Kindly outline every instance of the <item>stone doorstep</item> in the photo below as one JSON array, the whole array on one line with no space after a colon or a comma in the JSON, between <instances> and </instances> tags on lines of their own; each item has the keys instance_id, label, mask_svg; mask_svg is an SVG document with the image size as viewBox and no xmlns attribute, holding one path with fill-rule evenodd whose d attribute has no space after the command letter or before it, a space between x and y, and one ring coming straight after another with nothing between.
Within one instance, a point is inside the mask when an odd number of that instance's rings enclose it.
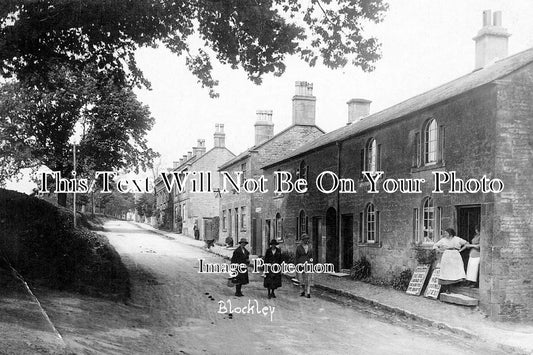
<instances>
[{"instance_id":1,"label":"stone doorstep","mask_svg":"<svg viewBox=\"0 0 533 355\"><path fill-rule=\"evenodd\" d=\"M339 272L335 272L333 273L328 273L328 275L341 278L342 277L347 277L351 275L348 273Z\"/></svg>"},{"instance_id":2,"label":"stone doorstep","mask_svg":"<svg viewBox=\"0 0 533 355\"><path fill-rule=\"evenodd\" d=\"M448 293L441 293L439 297L440 300L444 302L461 305L470 307L474 307L478 306L479 300L462 294L452 293L446 294Z\"/></svg>"}]
</instances>

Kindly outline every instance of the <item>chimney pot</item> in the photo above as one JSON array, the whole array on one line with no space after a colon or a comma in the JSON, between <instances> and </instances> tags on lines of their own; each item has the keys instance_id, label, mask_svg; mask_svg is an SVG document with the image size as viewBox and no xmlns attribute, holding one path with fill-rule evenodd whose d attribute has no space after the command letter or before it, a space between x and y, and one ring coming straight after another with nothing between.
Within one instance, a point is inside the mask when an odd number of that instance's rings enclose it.
<instances>
[{"instance_id":1,"label":"chimney pot","mask_svg":"<svg viewBox=\"0 0 533 355\"><path fill-rule=\"evenodd\" d=\"M500 11L495 11L493 15L493 25L496 26L501 27L502 25L502 12Z\"/></svg>"},{"instance_id":2,"label":"chimney pot","mask_svg":"<svg viewBox=\"0 0 533 355\"><path fill-rule=\"evenodd\" d=\"M483 27L491 26L491 10L484 10L482 15L483 17Z\"/></svg>"},{"instance_id":3,"label":"chimney pot","mask_svg":"<svg viewBox=\"0 0 533 355\"><path fill-rule=\"evenodd\" d=\"M491 10L485 10L483 13L483 26L479 31L477 35L473 38L475 42L475 69L480 69L494 62L499 59L505 58L508 54L508 38L510 35L505 28L502 27L502 16L501 11L495 11L492 20L492 14Z\"/></svg>"},{"instance_id":4,"label":"chimney pot","mask_svg":"<svg viewBox=\"0 0 533 355\"><path fill-rule=\"evenodd\" d=\"M274 124L272 121L273 110L256 110L256 122L254 126L255 128L255 145L258 145L263 142L273 137L274 133Z\"/></svg>"},{"instance_id":5,"label":"chimney pot","mask_svg":"<svg viewBox=\"0 0 533 355\"><path fill-rule=\"evenodd\" d=\"M193 150L193 156L197 156L198 157L202 156L205 152L206 151L205 144L205 140L203 139L198 139L197 142L197 146L192 148Z\"/></svg>"},{"instance_id":6,"label":"chimney pot","mask_svg":"<svg viewBox=\"0 0 533 355\"><path fill-rule=\"evenodd\" d=\"M313 94L313 84L309 82L305 81L296 81L295 86L295 94L292 99L293 103L292 124L295 125L315 125L316 105L316 98Z\"/></svg>"},{"instance_id":7,"label":"chimney pot","mask_svg":"<svg viewBox=\"0 0 533 355\"><path fill-rule=\"evenodd\" d=\"M173 169L175 169L180 165L180 161L173 161Z\"/></svg>"},{"instance_id":8,"label":"chimney pot","mask_svg":"<svg viewBox=\"0 0 533 355\"><path fill-rule=\"evenodd\" d=\"M214 147L225 147L225 141L224 124L217 124L219 123L215 124L214 143Z\"/></svg>"}]
</instances>

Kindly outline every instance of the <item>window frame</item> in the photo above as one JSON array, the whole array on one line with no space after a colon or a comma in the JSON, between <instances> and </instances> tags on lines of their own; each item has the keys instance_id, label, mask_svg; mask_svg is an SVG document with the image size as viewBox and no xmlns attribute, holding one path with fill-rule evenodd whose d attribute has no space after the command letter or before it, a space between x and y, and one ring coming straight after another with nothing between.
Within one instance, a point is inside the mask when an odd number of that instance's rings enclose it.
<instances>
[{"instance_id":1,"label":"window frame","mask_svg":"<svg viewBox=\"0 0 533 355\"><path fill-rule=\"evenodd\" d=\"M283 241L283 220L280 213L278 213L280 212L276 213L274 221L275 221L275 225L274 236L275 238L278 242Z\"/></svg>"},{"instance_id":2,"label":"window frame","mask_svg":"<svg viewBox=\"0 0 533 355\"><path fill-rule=\"evenodd\" d=\"M424 165L433 165L438 163L439 153L439 128L437 120L434 117L426 122L423 133L423 161Z\"/></svg>"},{"instance_id":3,"label":"window frame","mask_svg":"<svg viewBox=\"0 0 533 355\"><path fill-rule=\"evenodd\" d=\"M436 219L436 211L433 198L428 196L423 199L422 204L420 220L421 220L421 225L419 237L418 243L422 245L429 245L435 243L436 227L437 226ZM431 229L426 225L426 221L431 224ZM425 236L431 232L431 238ZM429 216L431 213L431 218L427 218L426 216ZM431 206L428 205L431 204Z\"/></svg>"},{"instance_id":4,"label":"window frame","mask_svg":"<svg viewBox=\"0 0 533 355\"><path fill-rule=\"evenodd\" d=\"M240 209L240 227L241 231L246 231L246 207L244 206L243 205Z\"/></svg>"},{"instance_id":5,"label":"window frame","mask_svg":"<svg viewBox=\"0 0 533 355\"><path fill-rule=\"evenodd\" d=\"M380 232L380 211L378 210L373 202L368 202L365 206L363 211L359 213L359 232L358 243L361 245L381 247Z\"/></svg>"},{"instance_id":6,"label":"window frame","mask_svg":"<svg viewBox=\"0 0 533 355\"><path fill-rule=\"evenodd\" d=\"M228 211L224 210L222 212L222 230L224 231L228 230L226 228L227 219L226 221L227 216L227 212Z\"/></svg>"}]
</instances>

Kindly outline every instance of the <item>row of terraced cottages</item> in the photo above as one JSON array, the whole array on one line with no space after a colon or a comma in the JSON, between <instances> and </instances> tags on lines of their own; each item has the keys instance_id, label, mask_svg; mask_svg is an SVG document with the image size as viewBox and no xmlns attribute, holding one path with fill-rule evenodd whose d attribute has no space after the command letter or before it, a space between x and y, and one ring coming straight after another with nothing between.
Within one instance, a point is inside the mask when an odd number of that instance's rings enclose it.
<instances>
[{"instance_id":1,"label":"row of terraced cottages","mask_svg":"<svg viewBox=\"0 0 533 355\"><path fill-rule=\"evenodd\" d=\"M374 276L385 279L405 268L416 267L415 249L431 249L445 228L454 228L463 239L472 240L475 226L480 225L482 238L479 292L480 307L494 319L531 319L533 315L533 189L531 182L533 167L533 49L499 60L495 57L505 57L507 34L498 24L487 23L476 38L476 70L467 75L322 136L263 166L264 175L272 182L275 171L291 171L293 178L307 179L309 189L304 193L275 193L271 184L261 203L249 212L262 237L253 247L255 253L262 254L271 238L278 238L284 250L293 251L303 233L310 234L318 262L331 262L339 269L347 269L363 256L370 260ZM443 181L447 173L455 172L456 179L494 180L494 184L485 186L501 192L475 192L480 186L473 180L468 183L463 193L450 192L461 187L460 182L442 184L442 193L435 192L434 179L438 171ZM323 180L322 192L316 185L316 178L325 171L353 181L356 193L324 192L332 189L334 181L330 173ZM386 179L424 179L419 192L410 193L394 192L395 183L381 184ZM384 171L377 185L378 193L367 193L371 186L363 171ZM354 100L349 103L351 113L367 110L368 100Z\"/></svg>"}]
</instances>

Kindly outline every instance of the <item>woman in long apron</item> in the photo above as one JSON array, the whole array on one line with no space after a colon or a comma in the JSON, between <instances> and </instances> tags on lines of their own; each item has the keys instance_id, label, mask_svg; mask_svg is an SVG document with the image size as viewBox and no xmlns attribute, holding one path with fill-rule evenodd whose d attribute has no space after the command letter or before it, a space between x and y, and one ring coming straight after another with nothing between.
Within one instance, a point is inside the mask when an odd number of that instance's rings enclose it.
<instances>
[{"instance_id":1,"label":"woman in long apron","mask_svg":"<svg viewBox=\"0 0 533 355\"><path fill-rule=\"evenodd\" d=\"M443 238L434 244L433 249L437 249L439 253L442 252L440 263L440 267L439 284L443 285L443 291L449 294L449 285L464 281L466 277L462 257L461 259L460 251L467 241L456 236L454 229L448 228L443 233Z\"/></svg>"}]
</instances>

